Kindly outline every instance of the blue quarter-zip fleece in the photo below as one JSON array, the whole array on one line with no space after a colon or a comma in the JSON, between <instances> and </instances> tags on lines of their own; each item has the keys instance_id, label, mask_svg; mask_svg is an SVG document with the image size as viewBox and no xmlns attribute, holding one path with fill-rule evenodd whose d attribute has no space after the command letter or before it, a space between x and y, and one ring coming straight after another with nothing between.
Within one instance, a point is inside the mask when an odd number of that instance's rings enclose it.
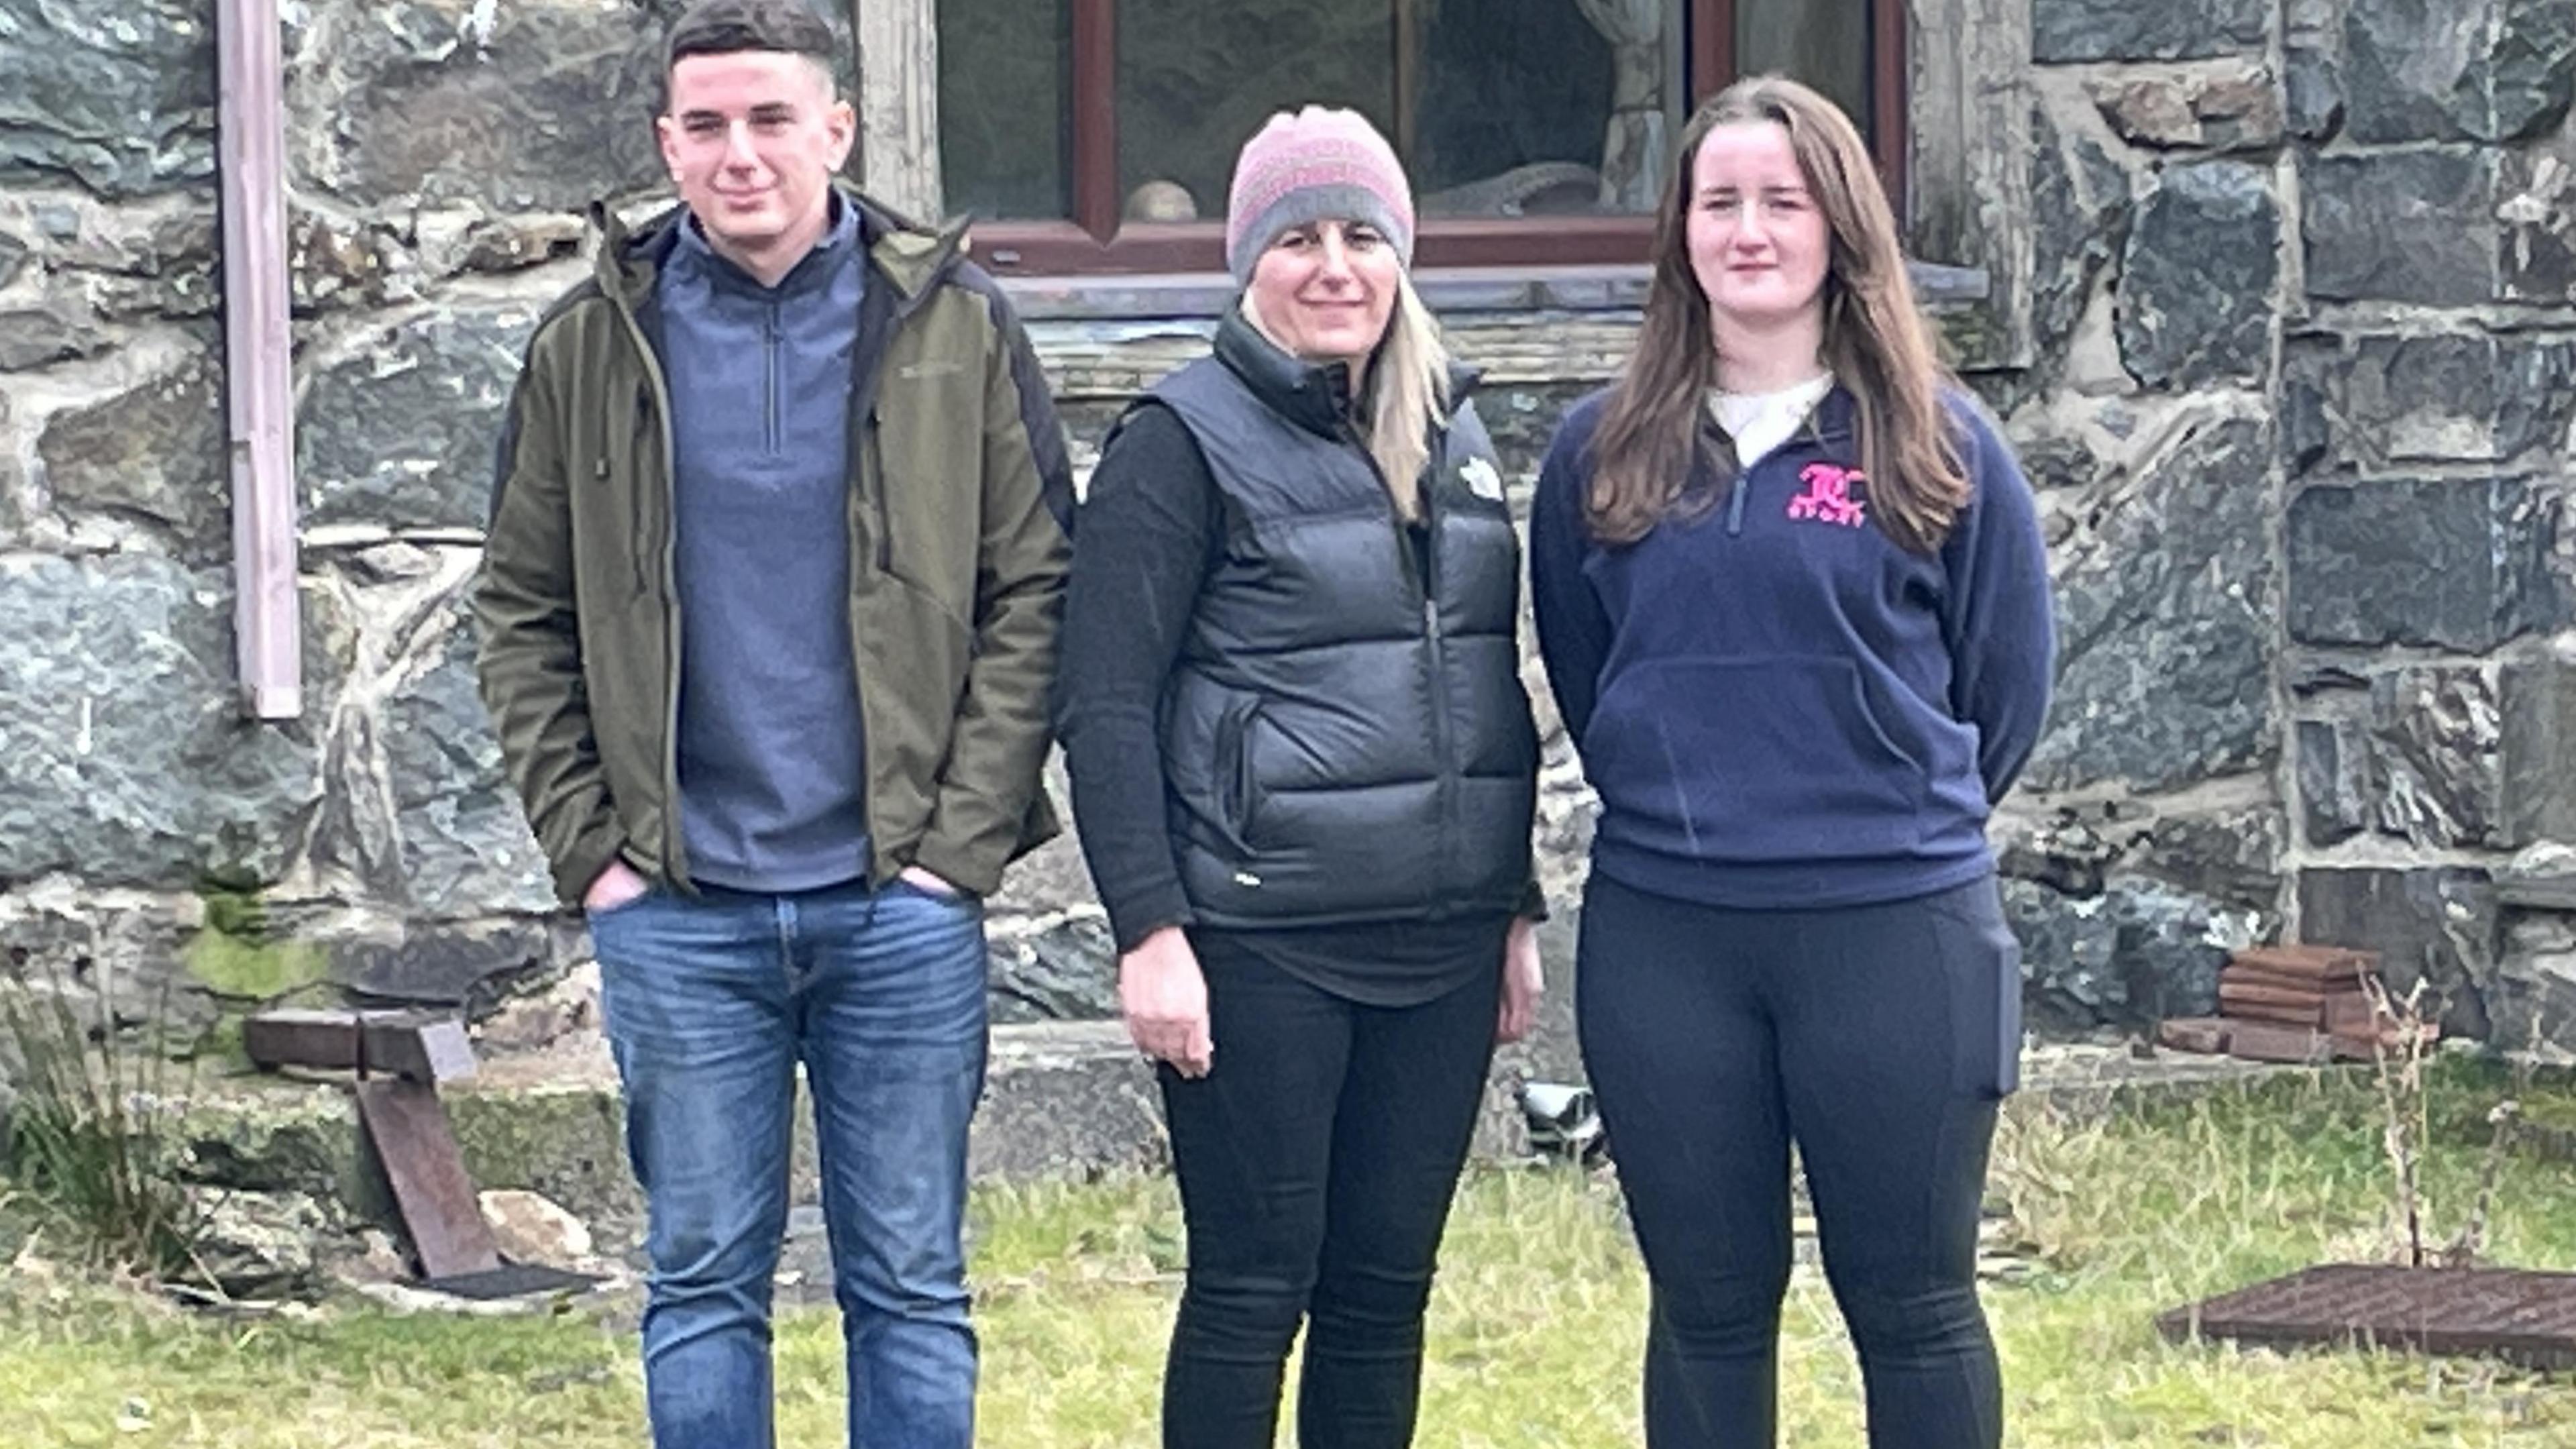
<instances>
[{"instance_id":1,"label":"blue quarter-zip fleece","mask_svg":"<svg viewBox=\"0 0 2576 1449\"><path fill-rule=\"evenodd\" d=\"M1900 900L1957 886L1994 868L1983 826L2029 755L2046 713L2054 658L2046 551L2028 482L1982 412L1962 394L1948 399L1974 496L1937 552L1909 554L1870 521L1847 393L1836 389L1799 434L1738 478L1717 508L1661 523L1634 545L1606 547L1591 538L1583 521L1601 393L1570 410L1542 468L1531 523L1531 572L1538 635L1553 689L1601 804L1593 865L1638 890L1729 908L1809 908Z\"/></svg>"},{"instance_id":2,"label":"blue quarter-zip fleece","mask_svg":"<svg viewBox=\"0 0 2576 1449\"><path fill-rule=\"evenodd\" d=\"M681 638L678 756L682 834L692 879L735 889L777 892L819 888L865 877L869 863L862 728L849 608L850 403L865 259L854 209L840 203L827 237L772 289L713 252L690 221L656 285L661 343L673 410L675 547Z\"/></svg>"}]
</instances>

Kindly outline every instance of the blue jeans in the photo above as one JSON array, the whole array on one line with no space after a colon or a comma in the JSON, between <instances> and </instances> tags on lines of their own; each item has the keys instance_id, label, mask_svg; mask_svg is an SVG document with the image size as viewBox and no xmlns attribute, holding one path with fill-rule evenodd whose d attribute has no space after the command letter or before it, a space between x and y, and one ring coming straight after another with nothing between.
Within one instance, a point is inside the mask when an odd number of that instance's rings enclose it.
<instances>
[{"instance_id":1,"label":"blue jeans","mask_svg":"<svg viewBox=\"0 0 2576 1449\"><path fill-rule=\"evenodd\" d=\"M968 1126L982 1086L986 1054L986 954L980 903L895 883L872 893L864 884L781 896L708 889L695 899L663 890L591 917L608 1035L625 1088L629 1158L647 1199L650 1272L642 1332L649 1420L657 1449L760 1449L773 1443L769 1321L772 1283L786 1225L795 1070L802 1063L815 1106L824 1208L845 1335L849 1442L867 1449L964 1449L971 1442L978 1348L969 1320L961 1240Z\"/></svg>"}]
</instances>

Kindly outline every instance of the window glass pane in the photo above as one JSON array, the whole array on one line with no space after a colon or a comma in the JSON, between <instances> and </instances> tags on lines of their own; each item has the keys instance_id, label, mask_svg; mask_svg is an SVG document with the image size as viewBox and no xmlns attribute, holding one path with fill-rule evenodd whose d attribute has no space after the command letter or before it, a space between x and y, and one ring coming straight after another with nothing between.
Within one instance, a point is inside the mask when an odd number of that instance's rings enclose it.
<instances>
[{"instance_id":1,"label":"window glass pane","mask_svg":"<svg viewBox=\"0 0 2576 1449\"><path fill-rule=\"evenodd\" d=\"M1505 216L1652 211L1683 100L1680 0L1314 0L1294 6L1271 0L1119 0L1120 187L1127 215L1162 220L1221 218L1235 150L1272 111L1307 101L1358 108L1406 155L1424 215Z\"/></svg>"},{"instance_id":2,"label":"window glass pane","mask_svg":"<svg viewBox=\"0 0 2576 1449\"><path fill-rule=\"evenodd\" d=\"M1071 21L1069 0L937 0L939 51L939 133L945 208L952 213L970 211L985 218L1054 219L1071 215L1069 88Z\"/></svg>"},{"instance_id":3,"label":"window glass pane","mask_svg":"<svg viewBox=\"0 0 2576 1449\"><path fill-rule=\"evenodd\" d=\"M1652 212L1685 104L1680 0L1411 0L1406 5L1417 40L1403 108L1404 144L1425 215L1494 216Z\"/></svg>"},{"instance_id":4,"label":"window glass pane","mask_svg":"<svg viewBox=\"0 0 2576 1449\"><path fill-rule=\"evenodd\" d=\"M1117 9L1119 180L1124 214L1145 220L1223 220L1234 158L1242 144L1272 111L1309 102L1358 109L1391 136L1394 101L1393 12L1387 0L1120 0Z\"/></svg>"},{"instance_id":5,"label":"window glass pane","mask_svg":"<svg viewBox=\"0 0 2576 1449\"><path fill-rule=\"evenodd\" d=\"M1842 107L1866 136L1871 130L1869 71L1870 0L1736 0L1736 56L1741 74L1784 73L1819 90Z\"/></svg>"}]
</instances>

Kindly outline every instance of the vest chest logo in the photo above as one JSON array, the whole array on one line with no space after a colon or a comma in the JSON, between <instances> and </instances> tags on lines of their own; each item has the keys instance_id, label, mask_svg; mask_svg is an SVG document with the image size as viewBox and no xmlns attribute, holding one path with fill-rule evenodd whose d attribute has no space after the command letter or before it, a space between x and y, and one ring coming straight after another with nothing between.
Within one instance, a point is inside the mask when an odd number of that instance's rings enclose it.
<instances>
[{"instance_id":1,"label":"vest chest logo","mask_svg":"<svg viewBox=\"0 0 2576 1449\"><path fill-rule=\"evenodd\" d=\"M1852 496L1852 484L1867 484L1866 474L1828 461L1808 464L1798 475L1806 491L1789 500L1786 511L1788 519L1857 528L1865 523L1865 499Z\"/></svg>"},{"instance_id":2,"label":"vest chest logo","mask_svg":"<svg viewBox=\"0 0 2576 1449\"><path fill-rule=\"evenodd\" d=\"M1490 460L1480 457L1469 458L1459 471L1459 478L1475 496L1499 502L1504 496L1503 484L1497 469Z\"/></svg>"}]
</instances>

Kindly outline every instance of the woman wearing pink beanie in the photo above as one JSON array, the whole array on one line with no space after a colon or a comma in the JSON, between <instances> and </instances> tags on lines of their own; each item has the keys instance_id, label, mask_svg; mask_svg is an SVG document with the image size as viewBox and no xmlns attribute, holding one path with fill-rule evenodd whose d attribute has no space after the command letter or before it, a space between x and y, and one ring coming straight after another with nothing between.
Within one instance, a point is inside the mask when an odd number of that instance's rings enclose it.
<instances>
[{"instance_id":1,"label":"woman wearing pink beanie","mask_svg":"<svg viewBox=\"0 0 2576 1449\"><path fill-rule=\"evenodd\" d=\"M1241 150L1228 203L1227 263L1242 291L1205 357L1169 376L1126 414L1103 450L1076 535L1057 707L1085 854L1119 945L1121 1001L1133 1040L1157 1064L1190 1242L1187 1280L1171 1344L1162 1409L1166 1449L1265 1449L1273 1443L1285 1360L1302 1323L1306 1335L1297 1418L1301 1445L1392 1448L1412 1441L1426 1306L1439 1242L1495 1043L1527 1030L1540 988L1530 843L1539 750L1518 668L1519 550L1495 454L1408 273L1416 213L1403 169L1383 138L1356 113L1311 107L1274 116Z\"/></svg>"}]
</instances>

